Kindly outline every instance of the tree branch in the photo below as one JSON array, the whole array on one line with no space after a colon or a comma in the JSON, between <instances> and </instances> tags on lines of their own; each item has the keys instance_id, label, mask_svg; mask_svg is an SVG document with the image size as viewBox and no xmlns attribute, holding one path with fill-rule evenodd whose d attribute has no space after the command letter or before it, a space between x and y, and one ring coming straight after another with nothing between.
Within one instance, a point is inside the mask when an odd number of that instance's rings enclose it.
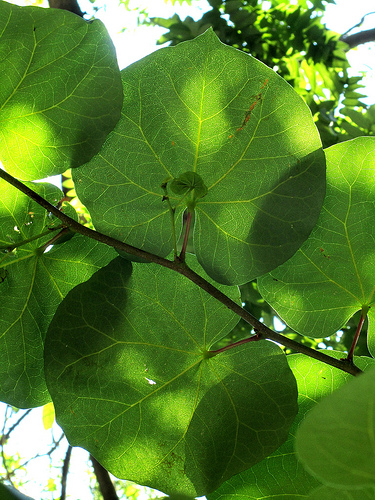
<instances>
[{"instance_id":1,"label":"tree branch","mask_svg":"<svg viewBox=\"0 0 375 500\"><path fill-rule=\"evenodd\" d=\"M65 456L62 469L61 486L61 493L60 500L65 500L66 498L66 490L67 478L69 469L69 465L72 451L72 447L73 446L69 445Z\"/></svg>"},{"instance_id":2,"label":"tree branch","mask_svg":"<svg viewBox=\"0 0 375 500\"><path fill-rule=\"evenodd\" d=\"M115 248L160 265L179 273L191 281L204 290L242 318L253 327L256 332L257 340L266 339L274 341L282 345L344 371L353 375L357 375L362 372L359 368L346 360L337 359L299 343L272 330L258 320L201 276L196 273L184 263L178 260L172 261L150 253L127 244L82 225L62 212L28 187L0 168L0 178L12 185L35 201L62 221L64 225L73 231Z\"/></svg>"},{"instance_id":3,"label":"tree branch","mask_svg":"<svg viewBox=\"0 0 375 500\"><path fill-rule=\"evenodd\" d=\"M345 34L340 37L340 39L349 45L349 48L353 48L361 44L362 44L375 41L375 29L371 29L363 31L351 35L347 35Z\"/></svg>"},{"instance_id":4,"label":"tree branch","mask_svg":"<svg viewBox=\"0 0 375 500\"><path fill-rule=\"evenodd\" d=\"M117 494L113 483L112 482L108 472L90 453L90 459L92 463L94 470L99 486L102 495L104 500L120 500Z\"/></svg>"},{"instance_id":5,"label":"tree branch","mask_svg":"<svg viewBox=\"0 0 375 500\"><path fill-rule=\"evenodd\" d=\"M50 8L62 9L67 10L74 13L81 17L85 16L84 15L79 6L77 0L48 0Z\"/></svg>"}]
</instances>

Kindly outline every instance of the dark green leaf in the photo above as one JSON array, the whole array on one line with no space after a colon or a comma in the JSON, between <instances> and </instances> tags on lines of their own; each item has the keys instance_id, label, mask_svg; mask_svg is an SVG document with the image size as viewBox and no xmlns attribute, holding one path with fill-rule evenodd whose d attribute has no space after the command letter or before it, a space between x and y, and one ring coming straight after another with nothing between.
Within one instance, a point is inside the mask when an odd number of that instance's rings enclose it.
<instances>
[{"instance_id":1,"label":"dark green leaf","mask_svg":"<svg viewBox=\"0 0 375 500\"><path fill-rule=\"evenodd\" d=\"M375 500L375 488L369 488L352 490L348 490L338 489L327 486L322 486L311 492L307 498L309 500L370 500Z\"/></svg>"},{"instance_id":2,"label":"dark green leaf","mask_svg":"<svg viewBox=\"0 0 375 500\"><path fill-rule=\"evenodd\" d=\"M375 449L374 445L375 425L374 407L375 403L375 366L366 372L349 381L342 387L325 398L308 414L298 430L296 437L296 451L299 458L308 470L319 478L325 485L346 489L355 489L368 487L375 488Z\"/></svg>"},{"instance_id":3,"label":"dark green leaf","mask_svg":"<svg viewBox=\"0 0 375 500\"><path fill-rule=\"evenodd\" d=\"M308 473L298 460L294 450L296 431L306 415L316 404L320 400L342 385L352 377L348 374L338 370L326 364L301 354L287 355L289 365L295 375L298 387L298 400L299 412L291 427L288 439L277 451L255 466L235 476L225 483L216 491L208 496L208 500L216 500L220 499L233 500L240 498L248 500L297 500L303 498L309 498L309 492L321 483ZM373 366L375 362L372 358L361 358L355 357L355 363L364 370L368 365ZM343 357L341 352L324 351L330 355L337 358Z\"/></svg>"},{"instance_id":4,"label":"dark green leaf","mask_svg":"<svg viewBox=\"0 0 375 500\"><path fill-rule=\"evenodd\" d=\"M244 283L282 263L293 254L306 238L315 224L322 204L325 190L325 163L318 134L307 106L288 84L263 64L248 55L220 43L215 34L210 30L195 40L160 50L125 69L122 73L125 97L121 119L99 155L73 174L78 195L89 210L96 228L121 240L159 255L168 255L172 248L172 232L169 212L160 187L165 179L177 178L184 172L196 172L208 189L207 195L197 201L194 231L194 249L199 261L208 274L219 282L227 284ZM177 235L181 229L182 215L187 202L176 209ZM170 195L172 206L179 202L180 196Z\"/></svg>"},{"instance_id":5,"label":"dark green leaf","mask_svg":"<svg viewBox=\"0 0 375 500\"><path fill-rule=\"evenodd\" d=\"M38 249L50 240L57 232L52 230L48 235L17 247L11 253L5 248L31 238L45 231L55 223L44 209L1 179L0 184L0 245L3 249L0 253L0 268L4 279L0 284L0 400L18 407L31 407L43 405L50 400L45 383L43 364L43 344L46 331L58 305L69 290L79 283L86 280L100 267L107 264L116 254L113 250L92 240L76 235L72 240L52 248L49 252L41 253ZM51 185L38 183L30 186L47 200L56 205L64 195L59 189ZM71 215L66 207L62 209Z\"/></svg>"},{"instance_id":6,"label":"dark green leaf","mask_svg":"<svg viewBox=\"0 0 375 500\"><path fill-rule=\"evenodd\" d=\"M1 500L33 500L32 498L21 493L13 488L9 486L4 485L0 482L0 496Z\"/></svg>"},{"instance_id":7,"label":"dark green leaf","mask_svg":"<svg viewBox=\"0 0 375 500\"><path fill-rule=\"evenodd\" d=\"M286 263L258 280L259 288L262 295L292 329L302 334L316 338L330 336L342 327L356 311L369 307L374 303L375 263L374 259L375 221L375 138L364 137L336 145L326 150L327 166L327 193L322 211L316 227L299 251ZM369 308L370 325L375 318L375 310ZM369 328L369 341L373 343L374 335Z\"/></svg>"},{"instance_id":8,"label":"dark green leaf","mask_svg":"<svg viewBox=\"0 0 375 500\"><path fill-rule=\"evenodd\" d=\"M295 382L284 355L277 345L269 342L255 342L208 357L206 351L233 328L239 319L231 311L180 275L157 265L131 264L120 257L96 273L90 280L71 291L58 309L50 327L46 342L46 375L56 410L57 419L72 445L86 448L109 470L118 477L133 480L171 494L198 496L213 491L226 479L258 462L277 448L284 441L297 410ZM238 300L238 288L221 287ZM195 260L190 256L189 264Z\"/></svg>"},{"instance_id":9,"label":"dark green leaf","mask_svg":"<svg viewBox=\"0 0 375 500\"><path fill-rule=\"evenodd\" d=\"M23 8L0 1L0 69L2 76L0 91L0 110L2 147L0 155L4 167L14 176L24 179L37 179L63 172L71 167L76 167L89 160L99 149L109 131L113 129L120 115L122 93L120 77L113 45L105 28L99 20L89 23L78 16L61 9Z\"/></svg>"}]
</instances>

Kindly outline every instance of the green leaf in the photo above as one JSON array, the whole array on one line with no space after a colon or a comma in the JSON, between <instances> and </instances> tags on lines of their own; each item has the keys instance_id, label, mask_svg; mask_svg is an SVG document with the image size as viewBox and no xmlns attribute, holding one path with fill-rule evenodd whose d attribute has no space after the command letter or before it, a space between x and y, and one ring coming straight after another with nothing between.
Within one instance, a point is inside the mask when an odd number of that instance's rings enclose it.
<instances>
[{"instance_id":1,"label":"green leaf","mask_svg":"<svg viewBox=\"0 0 375 500\"><path fill-rule=\"evenodd\" d=\"M288 363L296 379L298 387L298 402L299 412L291 427L287 441L271 455L251 468L235 476L225 483L216 491L208 496L208 500L216 500L223 497L227 500L242 498L249 500L276 500L308 498L311 490L321 484L318 480L309 474L298 460L294 450L296 432L301 422L309 411L324 397L351 379L351 375L302 354L287 355ZM355 363L362 369L374 365L375 359L355 357ZM325 351L325 353L336 358L342 357L342 352ZM335 500L340 497L336 496Z\"/></svg>"},{"instance_id":2,"label":"green leaf","mask_svg":"<svg viewBox=\"0 0 375 500\"><path fill-rule=\"evenodd\" d=\"M359 111L351 109L352 108L341 108L339 113L349 117L358 127L360 127L365 130L370 130L372 123L370 119L363 113Z\"/></svg>"},{"instance_id":3,"label":"green leaf","mask_svg":"<svg viewBox=\"0 0 375 500\"><path fill-rule=\"evenodd\" d=\"M1 500L33 500L32 498L21 493L13 488L9 486L4 485L0 482L0 496Z\"/></svg>"},{"instance_id":4,"label":"green leaf","mask_svg":"<svg viewBox=\"0 0 375 500\"><path fill-rule=\"evenodd\" d=\"M375 213L375 138L364 137L332 146L326 150L327 166L327 192L322 211L316 226L308 239L296 254L286 263L258 280L259 290L264 298L290 327L304 335L317 338L331 336L344 325L356 311L370 307L374 300L375 268L374 251L375 227L374 223ZM369 309L370 325L375 317L375 310ZM369 331L371 340L374 334Z\"/></svg>"},{"instance_id":5,"label":"green leaf","mask_svg":"<svg viewBox=\"0 0 375 500\"><path fill-rule=\"evenodd\" d=\"M351 490L340 490L326 486L322 486L311 492L307 498L310 500L370 500L375 500L375 488L371 488Z\"/></svg>"},{"instance_id":6,"label":"green leaf","mask_svg":"<svg viewBox=\"0 0 375 500\"><path fill-rule=\"evenodd\" d=\"M42 207L1 179L0 184L0 248L0 269L6 272L5 277L0 284L0 400L21 408L39 406L51 400L45 384L43 361L43 344L46 331L58 305L69 290L79 283L86 280L100 267L107 264L116 254L112 249L77 234L71 241L53 247L50 251L43 253L38 249L47 243L57 232L46 229L56 223ZM33 186L30 182L29 186L55 206L64 195L56 186L38 183ZM32 239L27 244L18 246L11 253L5 249L10 246ZM32 238L44 232L51 233L39 239ZM64 207L64 212L71 216L72 207Z\"/></svg>"},{"instance_id":7,"label":"green leaf","mask_svg":"<svg viewBox=\"0 0 375 500\"><path fill-rule=\"evenodd\" d=\"M122 117L101 151L93 160L73 172L78 196L89 210L97 229L128 243L162 256L168 255L172 249L172 232L169 211L160 186L167 179L177 179L185 172L196 173L207 188L207 195L198 199L195 207L194 250L200 263L208 274L218 282L226 284L242 284L272 269L293 255L314 227L322 205L325 189L325 162L318 134L307 106L286 82L263 64L246 54L221 43L211 29L202 35L175 47L161 49L123 70L124 103ZM176 209L176 230L181 231L182 215L188 200ZM180 195L169 194L172 207L178 203Z\"/></svg>"},{"instance_id":8,"label":"green leaf","mask_svg":"<svg viewBox=\"0 0 375 500\"><path fill-rule=\"evenodd\" d=\"M44 429L47 430L51 429L55 420L55 412L54 407L52 402L50 402L43 406L43 412L42 416L43 424Z\"/></svg>"},{"instance_id":9,"label":"green leaf","mask_svg":"<svg viewBox=\"0 0 375 500\"><path fill-rule=\"evenodd\" d=\"M171 184L171 188L172 192L178 195L185 195L193 191L194 193L194 201L205 196L207 193L207 188L204 183L201 177L195 172L185 172L178 177L172 180Z\"/></svg>"},{"instance_id":10,"label":"green leaf","mask_svg":"<svg viewBox=\"0 0 375 500\"><path fill-rule=\"evenodd\" d=\"M330 395L325 398L308 414L298 430L296 437L296 451L299 458L307 469L321 480L326 485L345 489L370 487L375 489L375 448L374 444L375 424L374 408L375 402L375 366L365 373L358 376Z\"/></svg>"},{"instance_id":11,"label":"green leaf","mask_svg":"<svg viewBox=\"0 0 375 500\"><path fill-rule=\"evenodd\" d=\"M38 179L63 172L71 167L76 167L89 160L100 148L106 136L119 119L122 100L121 82L114 47L104 26L99 20L89 23L78 16L64 10L33 7L20 7L0 1L0 69L2 76L0 92L1 147L0 158L8 173L23 179Z\"/></svg>"},{"instance_id":12,"label":"green leaf","mask_svg":"<svg viewBox=\"0 0 375 500\"><path fill-rule=\"evenodd\" d=\"M208 357L207 350L235 326L238 320L234 313L182 276L154 264L132 264L118 257L88 281L70 292L57 310L46 339L46 376L56 411L57 421L62 427L72 445L86 448L114 475L156 488L169 494L179 494L196 497L212 491L232 475L253 465L275 450L285 440L290 425L297 411L295 381L281 349L271 342L254 342ZM225 287L227 293L238 300L238 289ZM189 264L194 264L194 258L190 255Z\"/></svg>"}]
</instances>

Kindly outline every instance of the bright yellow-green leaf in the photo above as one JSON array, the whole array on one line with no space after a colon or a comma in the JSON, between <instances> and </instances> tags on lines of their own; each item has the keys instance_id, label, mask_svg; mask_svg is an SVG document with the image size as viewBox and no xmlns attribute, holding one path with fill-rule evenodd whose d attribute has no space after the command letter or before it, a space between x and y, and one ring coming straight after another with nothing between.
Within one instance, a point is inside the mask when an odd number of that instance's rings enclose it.
<instances>
[{"instance_id":1,"label":"bright yellow-green leaf","mask_svg":"<svg viewBox=\"0 0 375 500\"><path fill-rule=\"evenodd\" d=\"M43 414L42 416L44 429L47 430L51 429L53 424L55 420L55 411L54 406L52 402L50 402L43 406Z\"/></svg>"},{"instance_id":2,"label":"bright yellow-green leaf","mask_svg":"<svg viewBox=\"0 0 375 500\"><path fill-rule=\"evenodd\" d=\"M107 134L114 126L119 118L122 100L120 75L112 42L103 24L99 20L89 23L78 16L65 10L34 7L20 7L1 1L0 6L0 72L1 76L0 97L0 141L1 145L0 158L7 171L17 177L27 180L38 179L63 172L71 167L76 167L89 160L100 148Z\"/></svg>"}]
</instances>

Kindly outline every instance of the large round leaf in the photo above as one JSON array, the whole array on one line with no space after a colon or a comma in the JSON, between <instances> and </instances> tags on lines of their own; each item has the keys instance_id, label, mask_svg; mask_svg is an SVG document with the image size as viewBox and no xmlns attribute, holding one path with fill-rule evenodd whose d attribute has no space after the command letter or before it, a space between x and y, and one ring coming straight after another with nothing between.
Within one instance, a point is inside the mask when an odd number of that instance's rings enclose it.
<instances>
[{"instance_id":1,"label":"large round leaf","mask_svg":"<svg viewBox=\"0 0 375 500\"><path fill-rule=\"evenodd\" d=\"M38 179L63 172L71 167L76 167L89 160L100 148L106 136L118 121L122 102L122 91L119 71L114 48L106 29L100 21L89 23L77 16L64 10L20 7L0 1L0 71L1 75L0 96L0 143L1 147L0 158L8 172L25 180Z\"/></svg>"},{"instance_id":2,"label":"large round leaf","mask_svg":"<svg viewBox=\"0 0 375 500\"><path fill-rule=\"evenodd\" d=\"M55 406L57 419L72 445L85 447L109 470L117 476L156 488L169 494L181 494L195 497L212 491L232 475L253 465L271 453L286 439L289 427L297 411L295 381L281 349L268 341L250 343L209 357L206 353L215 342L228 333L239 320L234 313L181 275L155 265L133 264L119 257L95 274L90 280L71 291L58 309L49 329L45 350L47 383ZM238 289L226 289L229 294L238 298Z\"/></svg>"},{"instance_id":3,"label":"large round leaf","mask_svg":"<svg viewBox=\"0 0 375 500\"><path fill-rule=\"evenodd\" d=\"M122 71L124 102L121 119L98 156L74 173L77 193L89 210L97 229L145 250L165 256L172 250L172 232L169 209L160 185L169 179L180 178L181 174L196 172L209 192L202 187L195 208L194 249L199 261L208 274L219 282L227 284L244 283L274 268L293 255L314 227L322 205L325 189L325 162L318 134L307 106L288 84L268 67L246 54L221 43L211 29L196 39L157 51ZM176 212L177 232L181 227L184 202L178 205ZM182 197L168 189L172 206L176 206Z\"/></svg>"},{"instance_id":4,"label":"large round leaf","mask_svg":"<svg viewBox=\"0 0 375 500\"><path fill-rule=\"evenodd\" d=\"M288 325L296 331L305 335L318 338L333 335L356 311L370 307L374 301L375 281L375 181L375 138L363 137L333 146L326 150L327 166L327 192L320 218L309 238L293 257L281 266L258 280L259 288L262 295ZM375 310L370 308L369 313L370 321L375 319ZM369 330L369 342L373 344L373 333Z\"/></svg>"}]
</instances>

